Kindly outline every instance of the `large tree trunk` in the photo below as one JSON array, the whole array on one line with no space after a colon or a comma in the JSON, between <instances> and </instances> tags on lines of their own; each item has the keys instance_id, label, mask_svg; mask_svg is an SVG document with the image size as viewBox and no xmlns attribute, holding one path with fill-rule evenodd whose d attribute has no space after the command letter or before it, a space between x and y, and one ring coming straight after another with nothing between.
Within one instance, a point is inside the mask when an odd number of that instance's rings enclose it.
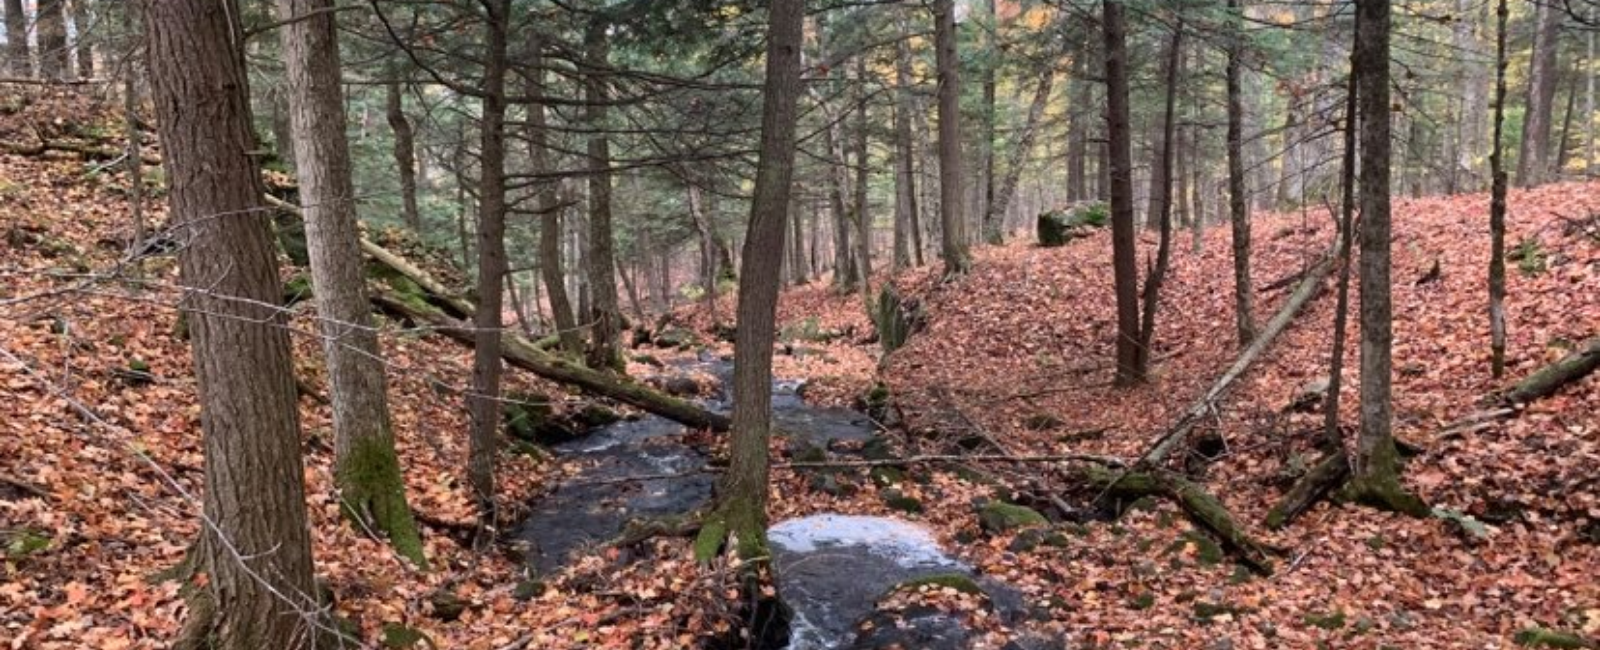
<instances>
[{"instance_id":1,"label":"large tree trunk","mask_svg":"<svg viewBox=\"0 0 1600 650\"><path fill-rule=\"evenodd\" d=\"M386 85L386 119L393 133L393 155L396 165L400 183L404 223L418 238L424 235L418 204L417 192L414 135L410 122L403 110L403 86L398 80L390 80Z\"/></svg>"},{"instance_id":2,"label":"large tree trunk","mask_svg":"<svg viewBox=\"0 0 1600 650\"><path fill-rule=\"evenodd\" d=\"M870 304L871 296L870 288L872 237L872 218L870 214L868 199L868 161L869 128L865 89L866 79L866 61L864 57L856 57L856 119L854 148L855 180L854 185L853 222L856 227L857 253L857 287L865 304Z\"/></svg>"},{"instance_id":3,"label":"large tree trunk","mask_svg":"<svg viewBox=\"0 0 1600 650\"><path fill-rule=\"evenodd\" d=\"M479 303L474 316L475 336L472 393L467 400L471 417L467 468L468 480L484 524L489 528L497 525L494 472L500 419L502 321L504 280L507 269L505 238L506 199L505 154L506 75L508 64L508 31L511 7L511 0L489 0L484 2L487 48L484 54L480 128L480 161L477 248L478 267L477 290Z\"/></svg>"},{"instance_id":4,"label":"large tree trunk","mask_svg":"<svg viewBox=\"0 0 1600 650\"><path fill-rule=\"evenodd\" d=\"M1390 182L1391 138L1390 67L1390 0L1356 0L1361 29L1357 32L1354 59L1361 130L1360 206L1361 226L1360 316L1361 320L1360 391L1361 430L1352 460L1351 496L1367 503L1416 515L1426 514L1427 508L1421 501L1404 490L1399 481L1398 453L1392 436L1391 363L1392 340Z\"/></svg>"},{"instance_id":5,"label":"large tree trunk","mask_svg":"<svg viewBox=\"0 0 1600 650\"><path fill-rule=\"evenodd\" d=\"M286 67L300 191L319 322L327 364L335 438L335 472L343 510L365 530L386 533L397 552L420 565L426 564L421 541L407 501L388 411L383 362L364 287L351 163L347 140L333 0L279 0L280 19L304 18L286 25L280 33Z\"/></svg>"},{"instance_id":6,"label":"large tree trunk","mask_svg":"<svg viewBox=\"0 0 1600 650\"><path fill-rule=\"evenodd\" d=\"M5 24L7 43L6 53L8 70L10 74L19 78L31 78L32 74L31 54L28 39L28 16L24 9L22 0L4 0Z\"/></svg>"},{"instance_id":7,"label":"large tree trunk","mask_svg":"<svg viewBox=\"0 0 1600 650\"><path fill-rule=\"evenodd\" d=\"M1481 71L1481 63L1462 56L1457 66L1457 72L1461 102L1461 114L1456 127L1456 157L1452 162L1452 193L1481 191L1484 183L1477 162L1484 153L1485 111L1488 104L1486 84ZM1477 18L1481 13L1475 0L1457 0L1456 9L1458 17L1453 26L1455 46L1460 52L1471 55L1481 55L1480 44L1474 28L1481 22Z\"/></svg>"},{"instance_id":8,"label":"large tree trunk","mask_svg":"<svg viewBox=\"0 0 1600 650\"><path fill-rule=\"evenodd\" d=\"M586 258L592 301L589 319L592 324L590 346L586 354L588 365L598 369L608 368L620 370L624 367L620 344L621 320L614 268L614 240L612 232L612 182L610 168L609 138L602 130L606 128L607 112L605 105L608 82L603 71L609 62L608 21L597 18L592 20L585 32L585 55L595 69L584 77L584 97L589 104L585 111L587 125L597 131L588 138L587 148L589 172L589 246Z\"/></svg>"},{"instance_id":9,"label":"large tree trunk","mask_svg":"<svg viewBox=\"0 0 1600 650\"><path fill-rule=\"evenodd\" d=\"M735 401L729 466L721 481L715 513L702 532L703 539L727 535L739 541L737 553L747 561L765 557L766 506L768 491L769 430L771 415L771 366L779 282L777 262L782 256L794 165L798 97L801 91L800 67L804 2L800 0L773 0L770 7L760 155L740 276L733 390L740 397ZM712 544L697 544L703 550Z\"/></svg>"},{"instance_id":10,"label":"large tree trunk","mask_svg":"<svg viewBox=\"0 0 1600 650\"><path fill-rule=\"evenodd\" d=\"M1146 280L1143 296L1142 319L1136 351L1135 372L1141 380L1148 378L1160 291L1169 266L1172 231L1172 186L1174 151L1179 145L1176 135L1176 100L1181 62L1183 23L1181 16L1175 24L1166 62L1167 83L1163 132L1157 164L1152 173L1152 178L1160 181L1152 185L1152 203L1155 210L1152 217L1158 220L1160 232L1156 261Z\"/></svg>"},{"instance_id":11,"label":"large tree trunk","mask_svg":"<svg viewBox=\"0 0 1600 650\"><path fill-rule=\"evenodd\" d=\"M1003 211L996 215L993 208L997 187L995 176L997 105L996 81L999 53L997 0L984 0L983 30L986 35L985 44L987 52L982 65L982 133L980 139L980 157L982 165L976 213L981 217L980 227L985 241L992 244L1001 244L1003 237Z\"/></svg>"},{"instance_id":12,"label":"large tree trunk","mask_svg":"<svg viewBox=\"0 0 1600 650\"><path fill-rule=\"evenodd\" d=\"M1535 32L1528 78L1525 119L1517 173L1519 186L1530 188L1548 181L1554 102L1558 78L1557 59L1559 25L1564 11L1560 6L1547 1L1535 4Z\"/></svg>"},{"instance_id":13,"label":"large tree trunk","mask_svg":"<svg viewBox=\"0 0 1600 650\"><path fill-rule=\"evenodd\" d=\"M1251 234L1244 159L1243 134L1244 115L1241 86L1242 66L1240 44L1231 42L1227 49L1226 77L1227 107L1227 166L1230 219L1232 230L1232 249L1234 272L1234 297L1238 346L1247 346L1256 335L1253 311L1253 289L1250 270ZM1239 0L1228 0L1228 7L1238 9Z\"/></svg>"},{"instance_id":14,"label":"large tree trunk","mask_svg":"<svg viewBox=\"0 0 1600 650\"><path fill-rule=\"evenodd\" d=\"M40 76L45 79L55 81L63 81L70 78L70 50L68 44L66 22L66 0L40 0L37 6L37 32Z\"/></svg>"},{"instance_id":15,"label":"large tree trunk","mask_svg":"<svg viewBox=\"0 0 1600 650\"><path fill-rule=\"evenodd\" d=\"M1120 0L1109 0L1103 3L1103 28L1107 98L1107 129L1109 146L1110 192L1114 277L1117 313L1116 356L1116 382L1121 385L1136 383L1142 378L1139 369L1139 332L1140 324L1133 197L1129 103L1128 57L1126 41L1125 9Z\"/></svg>"},{"instance_id":16,"label":"large tree trunk","mask_svg":"<svg viewBox=\"0 0 1600 650\"><path fill-rule=\"evenodd\" d=\"M172 221L187 244L179 249L182 283L194 288L181 304L188 320L199 395L205 461L203 511L208 525L201 527L196 570L206 575L200 603L192 608L188 629L199 645L227 650L311 647L307 621L297 615L302 604L315 602L293 367L285 315L275 307L281 299L274 246L255 159L245 65L235 37L241 31L237 4L210 0L167 0L146 5L146 51L169 188Z\"/></svg>"},{"instance_id":17,"label":"large tree trunk","mask_svg":"<svg viewBox=\"0 0 1600 650\"><path fill-rule=\"evenodd\" d=\"M1021 174L1033 147L1053 87L1054 77L1054 67L1048 67L1042 74L1023 127L1009 156L1004 176L996 191L990 198L986 223L995 225L998 230L989 236L990 242L998 244L1002 239L1006 214L1011 206Z\"/></svg>"},{"instance_id":18,"label":"large tree trunk","mask_svg":"<svg viewBox=\"0 0 1600 650\"><path fill-rule=\"evenodd\" d=\"M940 170L940 209L944 274L947 278L962 276L968 272L971 264L966 232L966 221L962 208L963 169L960 128L960 112L959 65L953 0L934 0L935 37L938 109L938 155Z\"/></svg>"}]
</instances>

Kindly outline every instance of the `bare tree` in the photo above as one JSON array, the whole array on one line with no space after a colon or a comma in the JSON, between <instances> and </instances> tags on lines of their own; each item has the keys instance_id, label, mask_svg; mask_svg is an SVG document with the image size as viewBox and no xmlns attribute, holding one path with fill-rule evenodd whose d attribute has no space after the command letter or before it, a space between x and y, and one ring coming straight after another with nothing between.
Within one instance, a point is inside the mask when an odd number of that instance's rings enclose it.
<instances>
[{"instance_id":1,"label":"bare tree","mask_svg":"<svg viewBox=\"0 0 1600 650\"><path fill-rule=\"evenodd\" d=\"M418 205L417 188L417 174L414 132L410 121L404 110L404 88L399 80L390 80L386 85L386 120L393 133L393 153L400 182L404 221L409 229L419 237L423 235L423 225Z\"/></svg>"},{"instance_id":2,"label":"bare tree","mask_svg":"<svg viewBox=\"0 0 1600 650\"><path fill-rule=\"evenodd\" d=\"M24 9L22 0L3 0L7 48L6 53L9 73L19 78L27 78L32 77L31 55L28 38L29 31L27 14Z\"/></svg>"},{"instance_id":3,"label":"bare tree","mask_svg":"<svg viewBox=\"0 0 1600 650\"><path fill-rule=\"evenodd\" d=\"M591 338L587 356L587 364L596 369L609 368L620 370L623 366L620 344L621 316L616 285L612 220L612 186L609 140L605 132L607 84L606 73L609 48L607 32L610 23L599 16L592 19L585 32L585 54L591 69L584 79L584 95L587 102L585 117L594 132L587 140L589 204L589 237L586 261L591 293Z\"/></svg>"},{"instance_id":4,"label":"bare tree","mask_svg":"<svg viewBox=\"0 0 1600 650\"><path fill-rule=\"evenodd\" d=\"M1242 34L1236 29L1230 36L1227 52L1226 75L1227 99L1227 167L1230 218L1233 239L1234 285L1236 328L1239 347L1245 347L1255 338L1256 330L1253 313L1253 289L1250 271L1251 234L1243 146L1243 130L1244 113L1241 88L1242 72ZM1228 0L1229 11L1240 11L1239 0ZM1229 19L1237 26L1239 17L1230 15Z\"/></svg>"},{"instance_id":5,"label":"bare tree","mask_svg":"<svg viewBox=\"0 0 1600 650\"><path fill-rule=\"evenodd\" d=\"M1506 0L1498 0L1496 12L1497 17L1493 130L1490 159L1491 175L1490 227L1491 245L1488 273L1489 312L1491 337L1492 375L1498 379L1504 372L1506 327L1504 306L1505 290L1505 230L1507 183L1507 175L1504 168L1503 145L1504 105L1506 99L1507 37L1508 8Z\"/></svg>"},{"instance_id":6,"label":"bare tree","mask_svg":"<svg viewBox=\"0 0 1600 650\"><path fill-rule=\"evenodd\" d=\"M421 566L426 564L421 540L407 502L387 402L385 372L366 292L346 124L333 0L279 0L280 19L288 21L281 32L299 184L320 330L327 363L335 440L335 472L343 511L363 529L386 534L397 552Z\"/></svg>"},{"instance_id":7,"label":"bare tree","mask_svg":"<svg viewBox=\"0 0 1600 650\"><path fill-rule=\"evenodd\" d=\"M1535 30L1531 61L1529 67L1524 128L1517 169L1518 185L1525 187L1533 187L1546 182L1552 171L1550 167L1551 138L1553 129L1554 103L1559 75L1557 59L1559 27L1564 10L1553 2L1535 2Z\"/></svg>"},{"instance_id":8,"label":"bare tree","mask_svg":"<svg viewBox=\"0 0 1600 650\"><path fill-rule=\"evenodd\" d=\"M508 27L510 22L511 0L486 0L482 5L487 36L481 88L480 149L479 159L477 256L478 264L477 290L479 303L474 315L474 339L473 392L467 399L471 417L467 471L469 484L487 530L497 524L494 471L500 419L502 320L504 279L507 269L505 241L506 197L505 141L506 81L508 62Z\"/></svg>"},{"instance_id":9,"label":"bare tree","mask_svg":"<svg viewBox=\"0 0 1600 650\"><path fill-rule=\"evenodd\" d=\"M68 45L66 21L66 0L40 0L37 6L37 33L40 76L45 79L55 81L64 81L71 77L70 63L71 50Z\"/></svg>"},{"instance_id":10,"label":"bare tree","mask_svg":"<svg viewBox=\"0 0 1600 650\"><path fill-rule=\"evenodd\" d=\"M251 128L247 77L237 35L241 31L236 3L211 0L169 0L145 5L147 60L164 156L172 223L185 243L179 253L182 282L191 288L180 305L188 320L199 395L205 462L203 524L193 569L207 576L179 646L236 650L310 647L303 613L315 605L311 549L306 512L293 364L283 312L275 308L282 295Z\"/></svg>"},{"instance_id":11,"label":"bare tree","mask_svg":"<svg viewBox=\"0 0 1600 650\"><path fill-rule=\"evenodd\" d=\"M1135 369L1140 380L1148 379L1151 354L1156 325L1156 316L1161 288L1168 270L1172 237L1174 157L1179 144L1176 132L1177 117L1176 101L1181 69L1183 22L1180 15L1175 22L1166 60L1166 86L1163 131L1157 164L1152 173L1152 178L1160 181L1152 186L1153 218L1157 221L1160 232L1156 260L1147 277L1143 292L1142 322L1139 332Z\"/></svg>"},{"instance_id":12,"label":"bare tree","mask_svg":"<svg viewBox=\"0 0 1600 650\"><path fill-rule=\"evenodd\" d=\"M1117 317L1116 352L1116 380L1120 386L1135 383L1142 379L1139 365L1140 323L1132 179L1131 130L1129 123L1129 91L1125 12L1122 0L1108 0L1103 3L1103 29L1107 102L1107 124L1110 176L1110 204Z\"/></svg>"}]
</instances>

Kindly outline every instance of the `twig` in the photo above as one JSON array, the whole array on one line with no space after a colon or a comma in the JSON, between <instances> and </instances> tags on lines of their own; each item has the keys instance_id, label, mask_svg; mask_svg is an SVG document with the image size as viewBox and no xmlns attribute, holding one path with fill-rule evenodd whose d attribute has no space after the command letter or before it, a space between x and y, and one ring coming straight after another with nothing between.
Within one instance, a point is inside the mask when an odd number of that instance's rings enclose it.
<instances>
[{"instance_id":1,"label":"twig","mask_svg":"<svg viewBox=\"0 0 1600 650\"><path fill-rule=\"evenodd\" d=\"M40 487L7 474L0 474L0 484L9 485L19 490L45 500L50 500L50 493Z\"/></svg>"}]
</instances>

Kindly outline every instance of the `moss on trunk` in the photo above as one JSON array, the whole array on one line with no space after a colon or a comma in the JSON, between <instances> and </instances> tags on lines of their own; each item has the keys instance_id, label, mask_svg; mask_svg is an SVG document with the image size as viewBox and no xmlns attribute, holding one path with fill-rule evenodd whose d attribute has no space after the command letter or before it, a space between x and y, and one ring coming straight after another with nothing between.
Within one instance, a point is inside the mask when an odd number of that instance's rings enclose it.
<instances>
[{"instance_id":1,"label":"moss on trunk","mask_svg":"<svg viewBox=\"0 0 1600 650\"><path fill-rule=\"evenodd\" d=\"M358 440L336 469L342 511L359 525L371 531L384 533L397 552L425 570L427 563L417 526L405 498L403 477L393 445L388 442L381 438L366 438Z\"/></svg>"}]
</instances>

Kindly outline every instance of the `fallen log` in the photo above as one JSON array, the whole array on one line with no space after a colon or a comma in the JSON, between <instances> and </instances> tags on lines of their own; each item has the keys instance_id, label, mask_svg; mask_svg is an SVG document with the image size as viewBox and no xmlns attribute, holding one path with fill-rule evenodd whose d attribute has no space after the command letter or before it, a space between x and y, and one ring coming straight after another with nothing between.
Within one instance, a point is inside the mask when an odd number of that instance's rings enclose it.
<instances>
[{"instance_id":1,"label":"fallen log","mask_svg":"<svg viewBox=\"0 0 1600 650\"><path fill-rule=\"evenodd\" d=\"M1303 476L1292 487L1268 513L1265 524L1269 529L1278 530L1283 528L1345 482L1349 474L1349 461L1344 449L1337 449L1325 455Z\"/></svg>"},{"instance_id":2,"label":"fallen log","mask_svg":"<svg viewBox=\"0 0 1600 650\"><path fill-rule=\"evenodd\" d=\"M600 372L539 350L534 343L516 333L508 331L502 334L502 357L507 363L558 383L574 386L596 395L607 397L692 427L723 431L730 429L730 420L725 416L708 411L688 401L668 396L646 386L616 375ZM474 327L468 322L452 317L441 310L400 295L391 289L381 289L373 292L370 300L386 312L402 316L470 347L474 344Z\"/></svg>"},{"instance_id":3,"label":"fallen log","mask_svg":"<svg viewBox=\"0 0 1600 650\"><path fill-rule=\"evenodd\" d=\"M1158 466L1182 443L1193 428L1208 414L1214 411L1215 405L1237 379L1249 369L1318 291L1332 270L1337 256L1331 253L1326 255L1307 272L1286 303L1273 317L1247 348L1205 394L1189 407L1138 464L1144 466Z\"/></svg>"},{"instance_id":4,"label":"fallen log","mask_svg":"<svg viewBox=\"0 0 1600 650\"><path fill-rule=\"evenodd\" d=\"M1498 400L1506 405L1525 404L1552 395L1566 385L1581 379L1600 368L1600 336L1596 336L1579 345L1575 350L1562 358L1532 373L1499 395Z\"/></svg>"},{"instance_id":5,"label":"fallen log","mask_svg":"<svg viewBox=\"0 0 1600 650\"><path fill-rule=\"evenodd\" d=\"M1224 548L1239 558L1241 562L1252 570L1263 575L1271 575L1273 568L1269 548L1254 539L1237 523L1224 505L1213 495L1200 486L1176 474L1157 469L1135 472L1117 472L1105 466L1091 463L1083 465L1078 474L1081 480L1111 495L1132 500L1148 496L1159 496L1173 501L1198 525L1216 536Z\"/></svg>"}]
</instances>

